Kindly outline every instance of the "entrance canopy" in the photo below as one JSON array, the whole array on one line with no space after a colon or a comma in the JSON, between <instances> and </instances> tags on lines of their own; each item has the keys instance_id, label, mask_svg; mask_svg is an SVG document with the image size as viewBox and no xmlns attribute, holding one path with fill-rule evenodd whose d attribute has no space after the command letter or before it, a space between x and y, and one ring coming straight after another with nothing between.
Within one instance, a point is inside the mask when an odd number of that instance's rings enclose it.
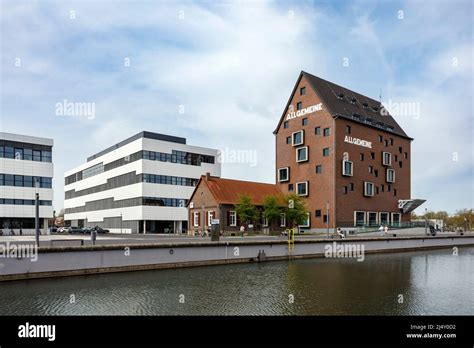
<instances>
[{"instance_id":1,"label":"entrance canopy","mask_svg":"<svg viewBox=\"0 0 474 348\"><path fill-rule=\"evenodd\" d=\"M407 200L399 200L398 202L398 206L402 211L402 213L410 213L421 205L427 201L424 199L411 199Z\"/></svg>"}]
</instances>

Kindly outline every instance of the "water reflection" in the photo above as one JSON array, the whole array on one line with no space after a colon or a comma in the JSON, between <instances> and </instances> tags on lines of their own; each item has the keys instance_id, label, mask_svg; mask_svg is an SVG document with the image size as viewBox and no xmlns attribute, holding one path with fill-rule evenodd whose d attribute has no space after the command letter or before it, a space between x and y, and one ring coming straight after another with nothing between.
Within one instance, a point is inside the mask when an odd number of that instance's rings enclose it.
<instances>
[{"instance_id":1,"label":"water reflection","mask_svg":"<svg viewBox=\"0 0 474 348\"><path fill-rule=\"evenodd\" d=\"M364 262L358 262L354 259L318 259L236 265L112 274L13 282L0 284L0 314L27 315L249 315L290 315L379 314L383 315L410 314L474 314L474 248L459 249L459 256L453 256L450 249L434 251L390 254L367 255ZM403 295L403 303L399 303L399 295Z\"/></svg>"}]
</instances>

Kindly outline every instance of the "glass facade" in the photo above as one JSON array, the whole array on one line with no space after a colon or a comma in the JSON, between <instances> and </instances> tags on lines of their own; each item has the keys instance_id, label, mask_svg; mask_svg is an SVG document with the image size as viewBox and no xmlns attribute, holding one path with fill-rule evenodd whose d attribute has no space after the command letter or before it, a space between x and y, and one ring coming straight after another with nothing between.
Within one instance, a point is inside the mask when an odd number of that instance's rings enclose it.
<instances>
[{"instance_id":1,"label":"glass facade","mask_svg":"<svg viewBox=\"0 0 474 348\"><path fill-rule=\"evenodd\" d=\"M0 158L7 158L21 160L25 160L43 162L52 162L52 147L50 146L35 144L24 143L16 142L12 141L0 140Z\"/></svg>"},{"instance_id":2,"label":"glass facade","mask_svg":"<svg viewBox=\"0 0 474 348\"><path fill-rule=\"evenodd\" d=\"M35 183L39 181L39 188L52 188L52 178L48 177L22 176L24 175L0 174L0 186L6 186L29 187L35 187Z\"/></svg>"}]
</instances>

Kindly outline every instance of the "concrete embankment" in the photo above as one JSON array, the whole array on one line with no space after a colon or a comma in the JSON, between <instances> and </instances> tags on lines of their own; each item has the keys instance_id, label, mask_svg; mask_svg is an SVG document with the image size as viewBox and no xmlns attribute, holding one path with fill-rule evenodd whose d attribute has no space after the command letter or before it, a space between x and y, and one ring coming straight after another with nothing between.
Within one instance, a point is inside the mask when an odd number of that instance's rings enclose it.
<instances>
[{"instance_id":1,"label":"concrete embankment","mask_svg":"<svg viewBox=\"0 0 474 348\"><path fill-rule=\"evenodd\" d=\"M7 253L5 249L0 260L0 281L93 274L145 270L224 264L305 258L316 257L325 257L328 246L334 247L334 242L347 250L362 250L364 254L390 252L408 251L469 246L474 245L474 236L454 236L432 237L387 237L347 239L343 240L313 239L296 240L294 246L289 247L287 241L283 240L267 241L237 241L194 243L170 243L131 245L112 245L65 247L42 247L37 250L36 261L34 256L19 256L19 251L12 257L4 257Z\"/></svg>"}]
</instances>

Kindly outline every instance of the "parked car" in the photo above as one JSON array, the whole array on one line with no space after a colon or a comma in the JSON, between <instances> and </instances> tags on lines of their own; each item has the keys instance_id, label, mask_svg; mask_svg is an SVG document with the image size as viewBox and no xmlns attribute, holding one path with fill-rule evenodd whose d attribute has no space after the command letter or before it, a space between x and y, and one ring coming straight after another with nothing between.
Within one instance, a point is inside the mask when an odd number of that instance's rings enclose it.
<instances>
[{"instance_id":1,"label":"parked car","mask_svg":"<svg viewBox=\"0 0 474 348\"><path fill-rule=\"evenodd\" d=\"M81 233L88 234L90 234L92 229L92 228L89 227L85 227L81 229Z\"/></svg>"},{"instance_id":2,"label":"parked car","mask_svg":"<svg viewBox=\"0 0 474 348\"><path fill-rule=\"evenodd\" d=\"M82 233L82 229L76 226L71 226L70 228L69 226L67 232L72 234L73 233Z\"/></svg>"},{"instance_id":3,"label":"parked car","mask_svg":"<svg viewBox=\"0 0 474 348\"><path fill-rule=\"evenodd\" d=\"M99 234L103 234L111 232L107 229L104 229L98 226L95 226L93 229Z\"/></svg>"}]
</instances>

